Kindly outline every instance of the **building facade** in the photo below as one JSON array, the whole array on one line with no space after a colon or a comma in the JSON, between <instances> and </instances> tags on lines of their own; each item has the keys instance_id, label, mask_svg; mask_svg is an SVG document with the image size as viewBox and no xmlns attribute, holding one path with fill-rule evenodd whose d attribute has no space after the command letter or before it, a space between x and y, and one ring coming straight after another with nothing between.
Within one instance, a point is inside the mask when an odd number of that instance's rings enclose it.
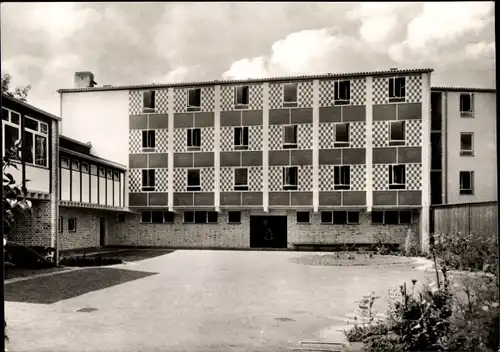
<instances>
[{"instance_id":1,"label":"building facade","mask_svg":"<svg viewBox=\"0 0 500 352\"><path fill-rule=\"evenodd\" d=\"M27 197L31 201L33 213L29 216L19 217L8 235L9 241L40 249L48 247L69 250L80 248L99 247L106 244L106 239L117 227L126 211L124 186L126 167L92 155L90 143L82 143L59 134L61 119L37 108L6 95L2 94L2 154L11 149L16 141L21 140L22 149L16 162L18 168L12 167L6 171L12 174L16 182L25 185L28 192Z\"/></svg>"},{"instance_id":2,"label":"building facade","mask_svg":"<svg viewBox=\"0 0 500 352\"><path fill-rule=\"evenodd\" d=\"M342 244L403 243L409 232L417 234L424 250L429 230L431 109L430 69L420 70L400 70L334 75L290 77L261 80L206 82L166 85L111 87L94 87L93 76L78 74L78 88L60 90L63 133L78 140L91 140L95 155L124 165L124 206L131 210L107 237L107 244L156 246L220 248L294 248L298 245L319 244Z\"/></svg>"},{"instance_id":3,"label":"building facade","mask_svg":"<svg viewBox=\"0 0 500 352\"><path fill-rule=\"evenodd\" d=\"M437 87L431 89L431 104L432 108L431 121L431 204L452 204L478 202L497 201L497 163L496 136L497 126L496 103L496 91L492 89Z\"/></svg>"}]
</instances>

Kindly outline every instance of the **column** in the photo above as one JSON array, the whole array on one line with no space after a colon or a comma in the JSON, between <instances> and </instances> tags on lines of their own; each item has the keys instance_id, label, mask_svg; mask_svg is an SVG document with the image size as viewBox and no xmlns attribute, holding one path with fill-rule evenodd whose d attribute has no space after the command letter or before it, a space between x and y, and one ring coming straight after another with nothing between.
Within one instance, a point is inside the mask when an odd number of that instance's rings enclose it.
<instances>
[{"instance_id":1,"label":"column","mask_svg":"<svg viewBox=\"0 0 500 352\"><path fill-rule=\"evenodd\" d=\"M263 83L263 147L263 209L266 213L270 210L268 209L269 203L269 158L269 153L268 155L269 147L269 83L265 82L267 83Z\"/></svg>"},{"instance_id":2,"label":"column","mask_svg":"<svg viewBox=\"0 0 500 352\"><path fill-rule=\"evenodd\" d=\"M174 88L170 87L172 88L168 88L168 203L169 211L173 213L173 205L174 173Z\"/></svg>"},{"instance_id":3,"label":"column","mask_svg":"<svg viewBox=\"0 0 500 352\"><path fill-rule=\"evenodd\" d=\"M373 203L373 81L372 77L367 77L366 80L366 146L366 203L367 211L370 212L372 211Z\"/></svg>"},{"instance_id":4,"label":"column","mask_svg":"<svg viewBox=\"0 0 500 352\"><path fill-rule=\"evenodd\" d=\"M313 149L312 153L313 161L313 212L317 214L319 207L319 80L313 80L313 108L312 112L313 116Z\"/></svg>"},{"instance_id":5,"label":"column","mask_svg":"<svg viewBox=\"0 0 500 352\"><path fill-rule=\"evenodd\" d=\"M430 210L430 93L430 73L422 74L422 202L422 207L420 216L421 224L420 228L421 248L423 252L427 252L429 243L429 232Z\"/></svg>"},{"instance_id":6,"label":"column","mask_svg":"<svg viewBox=\"0 0 500 352\"><path fill-rule=\"evenodd\" d=\"M215 183L214 188L214 199L215 211L219 212L220 208L220 110L220 93L221 89L220 85L216 85L214 93L214 102L215 106L214 113L214 179Z\"/></svg>"}]
</instances>

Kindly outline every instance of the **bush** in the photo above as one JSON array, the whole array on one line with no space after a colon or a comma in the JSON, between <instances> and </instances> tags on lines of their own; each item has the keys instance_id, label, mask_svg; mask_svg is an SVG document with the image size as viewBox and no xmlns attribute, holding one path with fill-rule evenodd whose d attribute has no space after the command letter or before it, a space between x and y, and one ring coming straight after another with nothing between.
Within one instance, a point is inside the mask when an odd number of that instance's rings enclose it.
<instances>
[{"instance_id":1,"label":"bush","mask_svg":"<svg viewBox=\"0 0 500 352\"><path fill-rule=\"evenodd\" d=\"M86 257L84 254L83 256L62 258L59 262L60 265L78 267L101 266L120 264L124 263L121 259L115 258L105 258L101 256Z\"/></svg>"},{"instance_id":2,"label":"bush","mask_svg":"<svg viewBox=\"0 0 500 352\"><path fill-rule=\"evenodd\" d=\"M415 279L410 293L405 285L400 286L399 292L390 291L390 299L387 319L380 321L365 317L373 317L372 308L373 304L366 304L373 295L363 297L359 306L361 319L356 319L354 327L345 333L349 342L363 342L367 351L467 351L488 352L497 351L499 342L499 321L500 311L499 307L496 248L492 248L495 241L484 238L442 236L436 239L431 235L431 246L432 258L436 258L436 282L429 285L424 285L422 290L415 292ZM448 277L448 262L455 269L485 270L489 273L478 275L461 275L454 279ZM488 252L491 258L481 258L480 265L474 265L474 260Z\"/></svg>"}]
</instances>

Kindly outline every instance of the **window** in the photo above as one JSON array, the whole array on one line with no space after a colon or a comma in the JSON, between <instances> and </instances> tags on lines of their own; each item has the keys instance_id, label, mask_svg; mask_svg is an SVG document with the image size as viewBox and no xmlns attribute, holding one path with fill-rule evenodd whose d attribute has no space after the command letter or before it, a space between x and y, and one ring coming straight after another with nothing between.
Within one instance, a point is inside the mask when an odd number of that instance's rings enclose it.
<instances>
[{"instance_id":1,"label":"window","mask_svg":"<svg viewBox=\"0 0 500 352\"><path fill-rule=\"evenodd\" d=\"M153 169L143 169L142 172L142 191L154 191L155 189L155 170Z\"/></svg>"},{"instance_id":2,"label":"window","mask_svg":"<svg viewBox=\"0 0 500 352\"><path fill-rule=\"evenodd\" d=\"M390 124L390 132L389 145L392 146L404 146L405 144L405 122L403 121L391 121Z\"/></svg>"},{"instance_id":3,"label":"window","mask_svg":"<svg viewBox=\"0 0 500 352\"><path fill-rule=\"evenodd\" d=\"M103 177L104 179L105 175L105 169L104 169L100 167L99 168L99 177Z\"/></svg>"},{"instance_id":4,"label":"window","mask_svg":"<svg viewBox=\"0 0 500 352\"><path fill-rule=\"evenodd\" d=\"M191 169L187 171L187 191L199 191L201 190L200 181L200 170L198 169Z\"/></svg>"},{"instance_id":5,"label":"window","mask_svg":"<svg viewBox=\"0 0 500 352\"><path fill-rule=\"evenodd\" d=\"M412 211L373 211L371 217L372 215L372 224L394 225L407 224L412 224Z\"/></svg>"},{"instance_id":6,"label":"window","mask_svg":"<svg viewBox=\"0 0 500 352\"><path fill-rule=\"evenodd\" d=\"M296 125L288 125L283 127L283 137L284 139L283 144L283 148L297 148L297 132L298 126Z\"/></svg>"},{"instance_id":7,"label":"window","mask_svg":"<svg viewBox=\"0 0 500 352\"><path fill-rule=\"evenodd\" d=\"M349 139L350 133L349 123L339 123L335 125L335 141L334 146L337 147L349 147L350 137Z\"/></svg>"},{"instance_id":8,"label":"window","mask_svg":"<svg viewBox=\"0 0 500 352\"><path fill-rule=\"evenodd\" d=\"M284 167L283 172L283 189L286 190L297 190L298 186L298 168L296 167Z\"/></svg>"},{"instance_id":9,"label":"window","mask_svg":"<svg viewBox=\"0 0 500 352\"><path fill-rule=\"evenodd\" d=\"M58 232L61 233L63 232L63 218L64 217L60 216L58 218Z\"/></svg>"},{"instance_id":10,"label":"window","mask_svg":"<svg viewBox=\"0 0 500 352\"><path fill-rule=\"evenodd\" d=\"M473 195L474 193L474 172L472 171L460 171L460 195Z\"/></svg>"},{"instance_id":11,"label":"window","mask_svg":"<svg viewBox=\"0 0 500 352\"><path fill-rule=\"evenodd\" d=\"M74 171L80 171L80 165L79 161L75 160L72 160L71 163L71 170Z\"/></svg>"},{"instance_id":12,"label":"window","mask_svg":"<svg viewBox=\"0 0 500 352\"><path fill-rule=\"evenodd\" d=\"M247 191L248 189L248 170L245 168L238 168L234 169L234 190L237 191Z\"/></svg>"},{"instance_id":13,"label":"window","mask_svg":"<svg viewBox=\"0 0 500 352\"><path fill-rule=\"evenodd\" d=\"M234 128L234 145L235 149L239 150L244 149L248 149L248 134L249 132L248 127L238 127Z\"/></svg>"},{"instance_id":14,"label":"window","mask_svg":"<svg viewBox=\"0 0 500 352\"><path fill-rule=\"evenodd\" d=\"M91 165L90 170L91 170L91 174L94 175L98 175L98 167L95 165Z\"/></svg>"},{"instance_id":15,"label":"window","mask_svg":"<svg viewBox=\"0 0 500 352\"><path fill-rule=\"evenodd\" d=\"M175 214L171 212L165 211L147 211L141 213L141 223L148 223L157 224L168 223L172 223L174 222Z\"/></svg>"},{"instance_id":16,"label":"window","mask_svg":"<svg viewBox=\"0 0 500 352\"><path fill-rule=\"evenodd\" d=\"M405 89L406 89L405 85L406 81L405 77L394 77L389 79L389 102L404 102L405 100L406 93Z\"/></svg>"},{"instance_id":17,"label":"window","mask_svg":"<svg viewBox=\"0 0 500 352\"><path fill-rule=\"evenodd\" d=\"M187 129L187 144L188 148L197 149L199 149L201 145L201 129L197 128L193 128L195 129Z\"/></svg>"},{"instance_id":18,"label":"window","mask_svg":"<svg viewBox=\"0 0 500 352\"><path fill-rule=\"evenodd\" d=\"M334 166L334 189L337 190L349 190L350 188L350 166L346 165L348 166Z\"/></svg>"},{"instance_id":19,"label":"window","mask_svg":"<svg viewBox=\"0 0 500 352\"><path fill-rule=\"evenodd\" d=\"M237 224L241 223L241 212L237 211L229 211L228 214L228 223Z\"/></svg>"},{"instance_id":20,"label":"window","mask_svg":"<svg viewBox=\"0 0 500 352\"><path fill-rule=\"evenodd\" d=\"M112 180L112 171L110 170L106 170L106 178L110 180Z\"/></svg>"},{"instance_id":21,"label":"window","mask_svg":"<svg viewBox=\"0 0 500 352\"><path fill-rule=\"evenodd\" d=\"M236 107L247 107L249 103L249 87L247 86L237 86L239 87L235 87L235 102L234 102Z\"/></svg>"},{"instance_id":22,"label":"window","mask_svg":"<svg viewBox=\"0 0 500 352\"><path fill-rule=\"evenodd\" d=\"M116 181L120 181L120 176L119 172L115 171L113 171L113 180Z\"/></svg>"},{"instance_id":23,"label":"window","mask_svg":"<svg viewBox=\"0 0 500 352\"><path fill-rule=\"evenodd\" d=\"M283 106L286 107L292 107L297 106L298 87L297 83L288 83L283 85L283 102L284 102Z\"/></svg>"},{"instance_id":24,"label":"window","mask_svg":"<svg viewBox=\"0 0 500 352\"><path fill-rule=\"evenodd\" d=\"M81 170L83 173L87 173L88 175L89 171L89 165L86 163L82 162L81 165Z\"/></svg>"},{"instance_id":25,"label":"window","mask_svg":"<svg viewBox=\"0 0 500 352\"><path fill-rule=\"evenodd\" d=\"M4 142L3 143L3 156L6 152L8 153L14 146L17 141L21 138L20 131L20 115L17 113L4 108L2 108L2 133ZM11 157L18 158L17 154L16 156Z\"/></svg>"},{"instance_id":26,"label":"window","mask_svg":"<svg viewBox=\"0 0 500 352\"><path fill-rule=\"evenodd\" d=\"M389 189L404 189L406 188L406 184L405 165L389 165Z\"/></svg>"},{"instance_id":27,"label":"window","mask_svg":"<svg viewBox=\"0 0 500 352\"><path fill-rule=\"evenodd\" d=\"M23 157L25 162L28 163L44 167L48 166L48 125L44 123L28 117L24 118L25 129L23 137Z\"/></svg>"},{"instance_id":28,"label":"window","mask_svg":"<svg viewBox=\"0 0 500 352\"><path fill-rule=\"evenodd\" d=\"M299 223L310 223L310 212L304 211L300 212L296 212L296 222Z\"/></svg>"},{"instance_id":29,"label":"window","mask_svg":"<svg viewBox=\"0 0 500 352\"><path fill-rule=\"evenodd\" d=\"M460 155L463 156L473 156L474 152L473 143L473 133L461 133L460 136Z\"/></svg>"},{"instance_id":30,"label":"window","mask_svg":"<svg viewBox=\"0 0 500 352\"><path fill-rule=\"evenodd\" d=\"M338 225L355 224L359 223L359 211L322 211L321 214L321 224L334 224Z\"/></svg>"},{"instance_id":31,"label":"window","mask_svg":"<svg viewBox=\"0 0 500 352\"><path fill-rule=\"evenodd\" d=\"M60 162L60 166L63 168L69 169L69 159L65 158L66 157L61 157Z\"/></svg>"},{"instance_id":32,"label":"window","mask_svg":"<svg viewBox=\"0 0 500 352\"><path fill-rule=\"evenodd\" d=\"M208 211L188 211L184 212L184 223L194 223L198 224L213 223L218 223L218 213L216 212Z\"/></svg>"},{"instance_id":33,"label":"window","mask_svg":"<svg viewBox=\"0 0 500 352\"><path fill-rule=\"evenodd\" d=\"M155 110L155 91L144 91L143 94L143 112L151 112Z\"/></svg>"},{"instance_id":34,"label":"window","mask_svg":"<svg viewBox=\"0 0 500 352\"><path fill-rule=\"evenodd\" d=\"M155 147L155 131L153 130L144 130L146 131L142 131L142 145L143 151L154 151Z\"/></svg>"},{"instance_id":35,"label":"window","mask_svg":"<svg viewBox=\"0 0 500 352\"><path fill-rule=\"evenodd\" d=\"M75 218L69 218L68 221L68 231L71 232L76 232L77 226L77 219Z\"/></svg>"},{"instance_id":36,"label":"window","mask_svg":"<svg viewBox=\"0 0 500 352\"><path fill-rule=\"evenodd\" d=\"M201 106L201 89L199 88L195 88L193 89L189 89L188 94L188 110L199 110Z\"/></svg>"},{"instance_id":37,"label":"window","mask_svg":"<svg viewBox=\"0 0 500 352\"><path fill-rule=\"evenodd\" d=\"M471 93L463 93L461 94L460 95L460 113L461 117L473 117L473 94Z\"/></svg>"},{"instance_id":38,"label":"window","mask_svg":"<svg viewBox=\"0 0 500 352\"><path fill-rule=\"evenodd\" d=\"M350 81L335 81L334 88L335 89L334 96L334 101L335 105L340 105L349 104L350 102Z\"/></svg>"}]
</instances>

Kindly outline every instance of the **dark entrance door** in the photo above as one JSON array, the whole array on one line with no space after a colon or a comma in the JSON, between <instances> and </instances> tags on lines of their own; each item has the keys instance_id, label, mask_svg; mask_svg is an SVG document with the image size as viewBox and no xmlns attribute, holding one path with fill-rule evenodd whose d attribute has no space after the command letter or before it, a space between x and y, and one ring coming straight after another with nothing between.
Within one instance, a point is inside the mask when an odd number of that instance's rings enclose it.
<instances>
[{"instance_id":1,"label":"dark entrance door","mask_svg":"<svg viewBox=\"0 0 500 352\"><path fill-rule=\"evenodd\" d=\"M287 248L287 216L250 216L250 248Z\"/></svg>"},{"instance_id":2,"label":"dark entrance door","mask_svg":"<svg viewBox=\"0 0 500 352\"><path fill-rule=\"evenodd\" d=\"M100 246L105 246L106 230L106 222L104 217L100 217Z\"/></svg>"}]
</instances>

